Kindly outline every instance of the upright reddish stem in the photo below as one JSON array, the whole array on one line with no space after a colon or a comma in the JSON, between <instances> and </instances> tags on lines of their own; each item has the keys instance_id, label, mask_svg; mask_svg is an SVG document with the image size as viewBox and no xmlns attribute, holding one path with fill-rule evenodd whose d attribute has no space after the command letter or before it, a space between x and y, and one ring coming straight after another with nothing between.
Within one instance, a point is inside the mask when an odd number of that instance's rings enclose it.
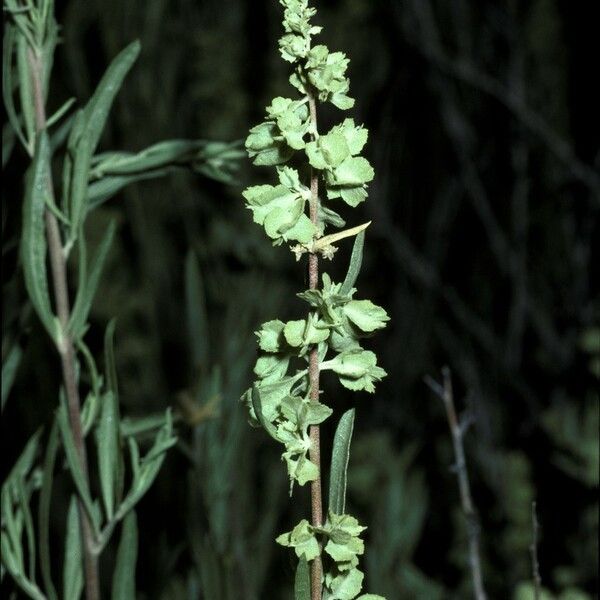
<instances>
[{"instance_id":1,"label":"upright reddish stem","mask_svg":"<svg viewBox=\"0 0 600 600\"><path fill-rule=\"evenodd\" d=\"M66 395L70 427L72 432L82 472L89 486L85 441L81 425L80 403L75 364L75 354L72 337L68 330L70 311L68 291L66 258L63 250L59 225L57 219L51 211L46 209L45 213L46 229L56 310L63 337L57 345L61 361L63 380ZM82 502L78 501L82 539L86 600L100 600L98 563L98 559L93 550L94 538L93 528ZM39 57L31 47L27 55L32 79L36 126L38 134L46 128L46 116L42 86L42 78L43 66ZM47 176L47 192L54 203L54 192L50 165L48 165Z\"/></svg>"},{"instance_id":2,"label":"upright reddish stem","mask_svg":"<svg viewBox=\"0 0 600 600\"><path fill-rule=\"evenodd\" d=\"M310 459L318 468L318 478L311 482L311 521L313 526L321 527L323 523L320 454L320 426L312 425L309 430L311 445L309 453ZM319 402L319 372L318 347L314 345L309 354L309 366L310 398L312 402ZM319 556L311 562L311 600L322 600L322 580L323 570L321 557ZM309 210L312 223L317 225L319 204L318 191L318 174L315 169L311 168L311 181L310 185L311 195ZM318 289L319 263L317 253L309 253L308 258L309 282L309 289ZM310 91L308 95L309 101L310 118L313 140L316 136L317 126L316 101L314 97Z\"/></svg>"}]
</instances>

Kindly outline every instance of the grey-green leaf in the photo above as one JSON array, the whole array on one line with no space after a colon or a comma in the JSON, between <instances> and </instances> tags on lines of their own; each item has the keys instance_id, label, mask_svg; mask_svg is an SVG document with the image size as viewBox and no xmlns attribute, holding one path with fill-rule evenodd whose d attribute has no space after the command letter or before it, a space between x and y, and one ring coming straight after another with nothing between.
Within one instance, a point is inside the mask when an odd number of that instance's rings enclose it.
<instances>
[{"instance_id":1,"label":"grey-green leaf","mask_svg":"<svg viewBox=\"0 0 600 600\"><path fill-rule=\"evenodd\" d=\"M104 354L106 378L108 388L118 400L118 386L114 350L114 335L116 324L116 320L112 318L106 329L104 339Z\"/></svg>"},{"instance_id":2,"label":"grey-green leaf","mask_svg":"<svg viewBox=\"0 0 600 600\"><path fill-rule=\"evenodd\" d=\"M308 563L304 555L300 557L296 571L294 589L294 600L311 600L310 577L310 573Z\"/></svg>"},{"instance_id":3,"label":"grey-green leaf","mask_svg":"<svg viewBox=\"0 0 600 600\"><path fill-rule=\"evenodd\" d=\"M115 97L120 89L124 79L137 58L141 47L138 40L131 43L118 54L107 69L98 86L85 108L86 133L90 136L90 146L91 154L95 151L106 122L107 117Z\"/></svg>"},{"instance_id":4,"label":"grey-green leaf","mask_svg":"<svg viewBox=\"0 0 600 600\"><path fill-rule=\"evenodd\" d=\"M355 410L351 409L343 414L336 429L333 445L330 475L329 500L329 511L340 515L345 513L345 502L347 478L347 473L350 451L350 447L353 430Z\"/></svg>"},{"instance_id":5,"label":"grey-green leaf","mask_svg":"<svg viewBox=\"0 0 600 600\"><path fill-rule=\"evenodd\" d=\"M26 177L25 199L23 206L23 230L21 240L21 253L23 265L25 284L35 310L51 337L57 342L59 333L56 321L52 312L49 293L46 266L46 242L44 220L44 215L46 204L45 199L48 184L50 152L47 134L43 131L38 137L34 158Z\"/></svg>"},{"instance_id":6,"label":"grey-green leaf","mask_svg":"<svg viewBox=\"0 0 600 600\"><path fill-rule=\"evenodd\" d=\"M341 288L340 293L344 295L348 294L355 284L362 264L363 250L365 235L364 231L361 231L355 238L348 271Z\"/></svg>"},{"instance_id":7,"label":"grey-green leaf","mask_svg":"<svg viewBox=\"0 0 600 600\"><path fill-rule=\"evenodd\" d=\"M121 467L119 458L120 454L119 433L119 416L118 401L113 393L110 391L103 395L100 420L96 433L100 482L103 501L108 521L113 518L114 512L116 485L120 478Z\"/></svg>"},{"instance_id":8,"label":"grey-green leaf","mask_svg":"<svg viewBox=\"0 0 600 600\"><path fill-rule=\"evenodd\" d=\"M25 149L28 149L28 145L22 130L21 124L14 105L13 96L12 59L16 38L15 27L8 21L5 26L3 44L2 88L3 94L4 104L9 122Z\"/></svg>"},{"instance_id":9,"label":"grey-green leaf","mask_svg":"<svg viewBox=\"0 0 600 600\"><path fill-rule=\"evenodd\" d=\"M135 573L137 557L138 543L138 534L136 513L132 510L127 515L124 520L122 527L122 532L117 554L112 586L112 600L135 600Z\"/></svg>"},{"instance_id":10,"label":"grey-green leaf","mask_svg":"<svg viewBox=\"0 0 600 600\"><path fill-rule=\"evenodd\" d=\"M72 224L70 240L74 240L78 235L87 210L87 192L89 173L92 156L99 142L109 112L115 97L119 90L125 77L139 54L140 48L139 42L135 41L120 52L108 68L98 85L96 90L83 110L81 120L82 128L80 132L74 127L70 144L74 143L75 154L73 161L69 203L70 207L69 217ZM75 136L80 133L79 139L75 140Z\"/></svg>"},{"instance_id":11,"label":"grey-green leaf","mask_svg":"<svg viewBox=\"0 0 600 600\"><path fill-rule=\"evenodd\" d=\"M40 564L43 582L46 593L49 600L57 600L58 598L56 590L52 580L49 537L49 526L50 508L54 469L59 442L57 421L55 419L48 439L44 461L38 513L38 527Z\"/></svg>"},{"instance_id":12,"label":"grey-green leaf","mask_svg":"<svg viewBox=\"0 0 600 600\"><path fill-rule=\"evenodd\" d=\"M77 498L72 495L68 511L63 572L63 598L66 600L79 600L83 587L82 553Z\"/></svg>"},{"instance_id":13,"label":"grey-green leaf","mask_svg":"<svg viewBox=\"0 0 600 600\"><path fill-rule=\"evenodd\" d=\"M35 104L33 99L32 78L28 57L28 43L26 39L23 35L18 35L16 41L16 48L17 70L19 81L18 87L19 91L23 122L25 127L25 136L28 142L27 146L29 150L34 146L36 135L36 129L34 111Z\"/></svg>"},{"instance_id":14,"label":"grey-green leaf","mask_svg":"<svg viewBox=\"0 0 600 600\"><path fill-rule=\"evenodd\" d=\"M92 262L89 277L85 277L79 283L75 302L69 325L71 331L74 337L77 338L83 335L88 317L99 282L103 267L114 237L115 229L115 222L111 221L99 246ZM79 260L86 261L85 251L80 254ZM87 273L87 267L83 267L80 272Z\"/></svg>"},{"instance_id":15,"label":"grey-green leaf","mask_svg":"<svg viewBox=\"0 0 600 600\"><path fill-rule=\"evenodd\" d=\"M81 464L68 419L66 405L63 393L61 391L61 402L57 414L57 418L68 465L76 488L88 514L89 517L97 528L97 520L91 497L89 488L83 473Z\"/></svg>"},{"instance_id":16,"label":"grey-green leaf","mask_svg":"<svg viewBox=\"0 0 600 600\"><path fill-rule=\"evenodd\" d=\"M21 347L16 343L11 349L2 365L1 378L2 376L1 389L1 409L3 410L16 376L17 370L21 360L22 352Z\"/></svg>"}]
</instances>

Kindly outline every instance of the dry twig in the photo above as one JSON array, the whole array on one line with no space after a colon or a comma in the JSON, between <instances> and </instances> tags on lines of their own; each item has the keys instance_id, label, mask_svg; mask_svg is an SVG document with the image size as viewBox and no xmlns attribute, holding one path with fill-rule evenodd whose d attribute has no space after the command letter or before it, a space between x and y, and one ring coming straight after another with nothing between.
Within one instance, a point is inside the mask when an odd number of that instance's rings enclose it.
<instances>
[{"instance_id":1,"label":"dry twig","mask_svg":"<svg viewBox=\"0 0 600 600\"><path fill-rule=\"evenodd\" d=\"M427 376L425 381L432 391L443 400L452 438L455 460L454 469L457 475L462 507L466 520L469 545L469 560L475 600L486 600L487 597L483 583L480 553L480 527L476 511L472 500L463 444L463 437L473 419L468 414L459 420L457 416L454 403L450 369L445 366L442 370L443 381L442 386L432 378Z\"/></svg>"}]
</instances>

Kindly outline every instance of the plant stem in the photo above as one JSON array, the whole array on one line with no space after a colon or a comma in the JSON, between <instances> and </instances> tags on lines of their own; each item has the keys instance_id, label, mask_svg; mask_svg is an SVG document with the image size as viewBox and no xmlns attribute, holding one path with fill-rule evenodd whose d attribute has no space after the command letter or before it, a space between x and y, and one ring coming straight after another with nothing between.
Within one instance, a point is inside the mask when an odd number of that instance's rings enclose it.
<instances>
[{"instance_id":1,"label":"plant stem","mask_svg":"<svg viewBox=\"0 0 600 600\"><path fill-rule=\"evenodd\" d=\"M73 340L68 330L70 311L68 291L66 258L63 249L59 225L55 215L47 208L45 214L46 230L52 277L53 292L58 319L61 327L61 335L57 347L60 356L63 380L67 401L69 420L82 472L89 487L89 480L85 442L81 424L80 401L77 381ZM78 500L84 561L86 600L99 600L100 596L97 554L93 553L94 541L93 528L82 502ZM46 129L46 115L42 85L43 66L39 55L34 49L28 48L28 59L32 79L35 110L36 129L38 133ZM47 192L54 204L54 193L51 169L48 163L47 174Z\"/></svg>"},{"instance_id":2,"label":"plant stem","mask_svg":"<svg viewBox=\"0 0 600 600\"><path fill-rule=\"evenodd\" d=\"M469 544L469 559L474 591L475 600L486 600L486 594L483 583L479 543L479 523L471 495L469 478L465 458L463 443L463 435L465 427L460 423L457 417L454 402L450 370L447 366L442 369L443 379L443 390L441 394L444 404L452 438L455 457L455 465L459 486L462 508L466 518Z\"/></svg>"},{"instance_id":3,"label":"plant stem","mask_svg":"<svg viewBox=\"0 0 600 600\"><path fill-rule=\"evenodd\" d=\"M309 454L310 459L318 468L318 478L311 482L311 522L314 527L321 527L323 522L320 456L320 426L311 424L309 431L311 443ZM312 402L319 402L319 373L318 350L316 344L311 350L309 356L309 366L310 398ZM321 558L319 554L311 563L311 600L321 600L322 594L322 575L323 571ZM311 222L316 225L318 220L319 199L318 194L318 172L311 167L311 180L310 184L311 196L309 208ZM308 257L309 289L317 289L319 272L318 253L309 253ZM313 140L316 136L317 126L316 99L310 91L308 97Z\"/></svg>"}]
</instances>

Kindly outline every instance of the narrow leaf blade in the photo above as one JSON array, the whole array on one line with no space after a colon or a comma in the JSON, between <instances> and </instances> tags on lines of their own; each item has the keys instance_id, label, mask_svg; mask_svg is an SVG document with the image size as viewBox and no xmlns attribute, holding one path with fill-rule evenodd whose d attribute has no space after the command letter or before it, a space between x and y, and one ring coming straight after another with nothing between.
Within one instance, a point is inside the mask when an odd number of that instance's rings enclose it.
<instances>
[{"instance_id":1,"label":"narrow leaf blade","mask_svg":"<svg viewBox=\"0 0 600 600\"><path fill-rule=\"evenodd\" d=\"M84 476L78 454L68 420L67 412L65 404L64 396L62 393L61 404L58 409L57 418L67 461L73 481L90 519L97 525L96 513L94 509L88 485Z\"/></svg>"},{"instance_id":2,"label":"narrow leaf blade","mask_svg":"<svg viewBox=\"0 0 600 600\"><path fill-rule=\"evenodd\" d=\"M42 132L39 136L32 164L27 175L25 198L23 208L23 229L21 241L21 253L23 264L25 283L31 301L40 319L53 339L57 341L58 333L54 316L51 309L46 267L46 242L44 222L45 198L47 193L48 173L50 155L48 138L46 133Z\"/></svg>"},{"instance_id":3,"label":"narrow leaf blade","mask_svg":"<svg viewBox=\"0 0 600 600\"><path fill-rule=\"evenodd\" d=\"M49 539L49 522L54 469L59 442L59 434L57 421L54 420L47 444L43 467L42 483L38 510L39 548L41 572L45 590L49 600L57 600L58 598L56 590L52 580L51 571L50 546Z\"/></svg>"},{"instance_id":4,"label":"narrow leaf blade","mask_svg":"<svg viewBox=\"0 0 600 600\"><path fill-rule=\"evenodd\" d=\"M67 525L63 574L63 596L65 600L79 600L83 587L82 551L79 518L77 503L77 498L73 495L70 502L67 520Z\"/></svg>"},{"instance_id":5,"label":"narrow leaf blade","mask_svg":"<svg viewBox=\"0 0 600 600\"><path fill-rule=\"evenodd\" d=\"M102 497L107 517L110 521L113 517L117 483L120 477L119 444L119 413L117 400L114 394L110 391L103 396L101 411L100 422L96 431L98 454L99 473Z\"/></svg>"},{"instance_id":6,"label":"narrow leaf blade","mask_svg":"<svg viewBox=\"0 0 600 600\"><path fill-rule=\"evenodd\" d=\"M1 389L1 409L3 411L11 389L15 379L22 355L21 347L16 343L11 349L6 359L2 365L1 378L2 376Z\"/></svg>"},{"instance_id":7,"label":"narrow leaf blade","mask_svg":"<svg viewBox=\"0 0 600 600\"><path fill-rule=\"evenodd\" d=\"M294 591L294 600L311 600L310 577L310 573L308 563L304 555L302 555L299 560L295 576Z\"/></svg>"},{"instance_id":8,"label":"narrow leaf blade","mask_svg":"<svg viewBox=\"0 0 600 600\"><path fill-rule=\"evenodd\" d=\"M74 336L77 338L83 334L90 310L95 296L106 258L112 244L114 238L115 228L115 222L111 221L98 248L91 265L89 277L85 277L84 280L79 282L79 286L70 322L70 328ZM85 252L79 259L85 261L86 259ZM83 269L82 272L87 272L87 269Z\"/></svg>"},{"instance_id":9,"label":"narrow leaf blade","mask_svg":"<svg viewBox=\"0 0 600 600\"><path fill-rule=\"evenodd\" d=\"M338 424L334 439L330 475L329 500L329 510L336 514L344 514L347 478L347 470L349 459L350 447L354 424L355 410L351 409L343 414Z\"/></svg>"},{"instance_id":10,"label":"narrow leaf blade","mask_svg":"<svg viewBox=\"0 0 600 600\"><path fill-rule=\"evenodd\" d=\"M340 290L340 294L348 294L356 282L362 263L365 234L362 230L355 238L348 271Z\"/></svg>"},{"instance_id":11,"label":"narrow leaf blade","mask_svg":"<svg viewBox=\"0 0 600 600\"><path fill-rule=\"evenodd\" d=\"M138 543L138 534L136 513L132 509L125 518L123 523L121 537L118 549L112 587L112 600L131 600L135 598L135 573L137 557Z\"/></svg>"}]
</instances>

